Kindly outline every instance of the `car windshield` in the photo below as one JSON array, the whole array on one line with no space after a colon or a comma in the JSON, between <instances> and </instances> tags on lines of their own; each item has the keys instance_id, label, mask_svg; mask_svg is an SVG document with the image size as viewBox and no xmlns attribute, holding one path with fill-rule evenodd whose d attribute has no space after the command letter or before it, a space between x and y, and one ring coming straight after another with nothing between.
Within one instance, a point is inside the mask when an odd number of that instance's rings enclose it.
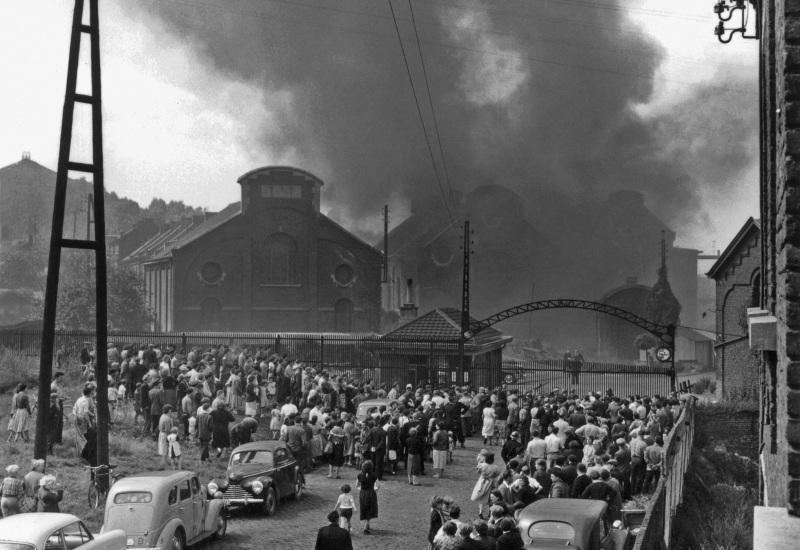
<instances>
[{"instance_id":1,"label":"car windshield","mask_svg":"<svg viewBox=\"0 0 800 550\"><path fill-rule=\"evenodd\" d=\"M528 530L528 534L531 539L539 539L544 538L553 539L570 540L575 537L575 532L572 526L567 523L555 521L543 521L532 524Z\"/></svg>"},{"instance_id":2,"label":"car windshield","mask_svg":"<svg viewBox=\"0 0 800 550\"><path fill-rule=\"evenodd\" d=\"M117 494L114 498L114 503L117 504L142 503L150 503L152 500L152 494L148 492L126 492Z\"/></svg>"},{"instance_id":3,"label":"car windshield","mask_svg":"<svg viewBox=\"0 0 800 550\"><path fill-rule=\"evenodd\" d=\"M273 456L271 451L263 450L259 450L257 451L249 451L234 453L231 458L230 465L255 464L270 466L273 466Z\"/></svg>"},{"instance_id":4,"label":"car windshield","mask_svg":"<svg viewBox=\"0 0 800 550\"><path fill-rule=\"evenodd\" d=\"M0 542L0 550L35 550L34 546L29 544L12 542Z\"/></svg>"}]
</instances>

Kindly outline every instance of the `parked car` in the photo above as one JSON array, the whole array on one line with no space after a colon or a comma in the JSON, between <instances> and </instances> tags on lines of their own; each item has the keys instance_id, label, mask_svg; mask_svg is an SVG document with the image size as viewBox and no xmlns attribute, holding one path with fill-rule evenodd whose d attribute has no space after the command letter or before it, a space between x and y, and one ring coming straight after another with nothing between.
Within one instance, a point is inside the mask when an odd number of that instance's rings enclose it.
<instances>
[{"instance_id":1,"label":"parked car","mask_svg":"<svg viewBox=\"0 0 800 550\"><path fill-rule=\"evenodd\" d=\"M610 522L607 503L603 501L582 499L571 499L559 498L539 500L527 506L520 514L518 529L525 544L524 549L548 550L567 547L585 550L627 550L632 547L635 539L623 525L621 521Z\"/></svg>"},{"instance_id":2,"label":"parked car","mask_svg":"<svg viewBox=\"0 0 800 550\"><path fill-rule=\"evenodd\" d=\"M279 501L285 498L300 499L306 486L303 473L292 452L285 442L269 440L247 443L236 447L231 454L225 477L214 478L208 485L208 498L221 503L226 507L259 506L265 515L271 516L276 513Z\"/></svg>"},{"instance_id":3,"label":"parked car","mask_svg":"<svg viewBox=\"0 0 800 550\"><path fill-rule=\"evenodd\" d=\"M116 482L110 489L105 508L103 531L122 529L127 535L127 550L140 549L183 550L208 538L215 539L224 537L227 529L227 518L221 501L208 500L196 474L188 471L157 471L132 475Z\"/></svg>"},{"instance_id":4,"label":"parked car","mask_svg":"<svg viewBox=\"0 0 800 550\"><path fill-rule=\"evenodd\" d=\"M358 421L363 422L366 418L379 410L381 406L385 406L387 411L391 408L392 404L399 403L401 402L397 399L374 399L368 400L359 403L356 413L356 417Z\"/></svg>"},{"instance_id":5,"label":"parked car","mask_svg":"<svg viewBox=\"0 0 800 550\"><path fill-rule=\"evenodd\" d=\"M127 545L125 532L121 530L110 531L100 535L92 535L80 519L70 514L58 513L29 513L19 514L0 520L0 550L124 550Z\"/></svg>"}]
</instances>

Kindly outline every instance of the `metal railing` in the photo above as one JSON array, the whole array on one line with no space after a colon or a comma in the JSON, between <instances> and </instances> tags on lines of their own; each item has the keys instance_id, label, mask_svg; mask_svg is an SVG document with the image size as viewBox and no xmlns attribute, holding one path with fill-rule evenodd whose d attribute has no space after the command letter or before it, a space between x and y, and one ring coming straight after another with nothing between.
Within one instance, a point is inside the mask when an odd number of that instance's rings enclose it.
<instances>
[{"instance_id":1,"label":"metal railing","mask_svg":"<svg viewBox=\"0 0 800 550\"><path fill-rule=\"evenodd\" d=\"M694 397L689 397L679 417L665 442L662 474L655 491L646 509L646 514L635 543L633 550L670 549L672 523L678 507L683 501L684 477L689 464L694 435L694 423L695 401Z\"/></svg>"}]
</instances>

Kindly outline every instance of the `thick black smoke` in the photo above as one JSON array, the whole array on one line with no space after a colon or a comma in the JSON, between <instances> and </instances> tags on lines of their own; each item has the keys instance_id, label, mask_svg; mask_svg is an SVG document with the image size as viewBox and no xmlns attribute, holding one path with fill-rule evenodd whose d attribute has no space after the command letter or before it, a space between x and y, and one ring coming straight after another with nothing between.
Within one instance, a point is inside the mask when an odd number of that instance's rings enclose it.
<instances>
[{"instance_id":1,"label":"thick black smoke","mask_svg":"<svg viewBox=\"0 0 800 550\"><path fill-rule=\"evenodd\" d=\"M530 200L530 209L555 193L591 199L621 188L640 190L661 219L676 223L704 215L700 198L706 186L720 189L758 154L751 147L756 109L730 109L731 103L741 103L741 93L700 87L669 117L642 119L633 108L649 101L655 84L653 78L665 52L627 17L625 10L597 9L585 3L533 2L526 0L414 0L413 5L451 182L457 192L492 183L511 187ZM126 4L131 11L144 10L161 18L175 34L194 43L209 66L233 79L248 81L270 92L289 92L293 98L291 111L279 113L280 141L274 142L274 128L265 128L264 136L251 136L270 150L292 151L296 164L318 174L326 183L325 197L341 220L376 215L391 194L401 190L409 201L426 195L441 201L387 0L147 0ZM393 4L434 150L439 158L407 0L394 0ZM744 87L737 76L720 80L729 88ZM605 5L628 6L625 0L606 0ZM697 182L690 174L707 172L709 177Z\"/></svg>"}]
</instances>

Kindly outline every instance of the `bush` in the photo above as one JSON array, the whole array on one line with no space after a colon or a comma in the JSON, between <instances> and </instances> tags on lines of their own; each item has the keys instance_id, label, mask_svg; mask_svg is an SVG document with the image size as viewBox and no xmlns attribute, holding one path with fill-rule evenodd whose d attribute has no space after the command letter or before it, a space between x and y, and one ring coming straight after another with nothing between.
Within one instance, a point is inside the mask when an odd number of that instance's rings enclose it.
<instances>
[{"instance_id":1,"label":"bush","mask_svg":"<svg viewBox=\"0 0 800 550\"><path fill-rule=\"evenodd\" d=\"M39 378L39 365L35 358L31 358L13 352L9 349L4 348L0 350L0 394L4 394L14 390L16 384L23 383L27 384L29 388L37 386Z\"/></svg>"},{"instance_id":2,"label":"bush","mask_svg":"<svg viewBox=\"0 0 800 550\"><path fill-rule=\"evenodd\" d=\"M698 394L702 394L709 390L712 393L714 393L716 389L716 382L711 380L709 377L703 377L693 383L692 388L692 392Z\"/></svg>"}]
</instances>

